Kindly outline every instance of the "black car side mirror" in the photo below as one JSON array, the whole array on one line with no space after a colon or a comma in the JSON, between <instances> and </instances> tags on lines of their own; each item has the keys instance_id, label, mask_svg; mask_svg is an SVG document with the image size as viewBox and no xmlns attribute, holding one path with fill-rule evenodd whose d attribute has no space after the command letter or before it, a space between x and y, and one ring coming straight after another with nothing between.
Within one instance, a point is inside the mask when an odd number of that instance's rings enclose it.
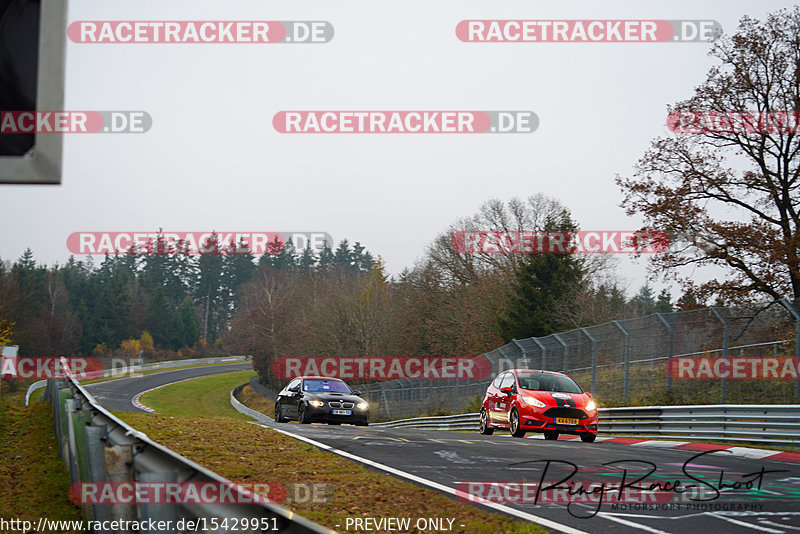
<instances>
[{"instance_id":1,"label":"black car side mirror","mask_svg":"<svg viewBox=\"0 0 800 534\"><path fill-rule=\"evenodd\" d=\"M359 390L352 390L351 393L356 396L361 396L362 394L363 393Z\"/></svg>"},{"instance_id":2,"label":"black car side mirror","mask_svg":"<svg viewBox=\"0 0 800 534\"><path fill-rule=\"evenodd\" d=\"M300 386L298 385L293 387L288 390L289 391L296 393L300 391Z\"/></svg>"}]
</instances>

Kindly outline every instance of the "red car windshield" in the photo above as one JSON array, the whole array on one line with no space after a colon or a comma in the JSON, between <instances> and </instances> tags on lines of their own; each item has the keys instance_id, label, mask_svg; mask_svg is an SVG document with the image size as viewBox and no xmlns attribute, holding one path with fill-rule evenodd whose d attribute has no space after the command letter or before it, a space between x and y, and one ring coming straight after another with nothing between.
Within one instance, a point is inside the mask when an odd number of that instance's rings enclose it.
<instances>
[{"instance_id":1,"label":"red car windshield","mask_svg":"<svg viewBox=\"0 0 800 534\"><path fill-rule=\"evenodd\" d=\"M518 373L517 376L520 388L528 390L570 393L574 393L579 394L583 392L579 386L571 379L565 376L540 373Z\"/></svg>"},{"instance_id":2,"label":"red car windshield","mask_svg":"<svg viewBox=\"0 0 800 534\"><path fill-rule=\"evenodd\" d=\"M352 392L344 382L336 380L309 379L303 381L303 390L307 392L323 392L346 393Z\"/></svg>"}]
</instances>

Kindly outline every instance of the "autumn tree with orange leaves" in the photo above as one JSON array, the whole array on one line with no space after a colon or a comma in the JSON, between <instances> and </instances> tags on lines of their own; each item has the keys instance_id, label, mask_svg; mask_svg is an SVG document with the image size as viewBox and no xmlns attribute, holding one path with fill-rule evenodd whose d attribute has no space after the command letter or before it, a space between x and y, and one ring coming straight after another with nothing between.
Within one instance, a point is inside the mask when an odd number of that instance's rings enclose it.
<instances>
[{"instance_id":1,"label":"autumn tree with orange leaves","mask_svg":"<svg viewBox=\"0 0 800 534\"><path fill-rule=\"evenodd\" d=\"M636 167L632 178L616 178L624 194L622 205L629 215L642 214L646 229L666 231L675 241L669 251L651 258L651 271L675 278L687 290L704 299L714 296L733 302L776 300L786 297L800 305L800 273L798 255L800 240L800 128L800 8L772 13L763 22L744 16L735 35L717 37L709 54L718 61L691 98L671 106L668 123L675 135L656 139ZM729 275L698 284L681 268L713 266L722 266Z\"/></svg>"}]
</instances>

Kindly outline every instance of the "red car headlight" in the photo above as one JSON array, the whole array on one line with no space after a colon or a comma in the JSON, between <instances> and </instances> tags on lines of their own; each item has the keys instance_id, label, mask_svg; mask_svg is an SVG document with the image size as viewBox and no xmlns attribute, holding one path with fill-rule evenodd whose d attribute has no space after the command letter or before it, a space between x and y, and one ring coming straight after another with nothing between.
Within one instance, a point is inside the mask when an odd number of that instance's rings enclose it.
<instances>
[{"instance_id":1,"label":"red car headlight","mask_svg":"<svg viewBox=\"0 0 800 534\"><path fill-rule=\"evenodd\" d=\"M540 401L534 397L528 396L521 396L521 398L526 404L540 408L542 408L547 407L545 403Z\"/></svg>"}]
</instances>

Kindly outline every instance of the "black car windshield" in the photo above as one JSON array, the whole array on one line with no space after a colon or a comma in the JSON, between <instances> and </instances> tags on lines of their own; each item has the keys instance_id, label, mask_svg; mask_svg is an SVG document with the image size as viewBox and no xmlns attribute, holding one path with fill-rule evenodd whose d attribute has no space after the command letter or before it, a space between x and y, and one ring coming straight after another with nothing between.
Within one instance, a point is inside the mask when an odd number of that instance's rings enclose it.
<instances>
[{"instance_id":1,"label":"black car windshield","mask_svg":"<svg viewBox=\"0 0 800 534\"><path fill-rule=\"evenodd\" d=\"M308 379L303 381L303 391L308 392L325 392L346 393L350 393L351 391L348 386L343 382L338 380Z\"/></svg>"},{"instance_id":2,"label":"black car windshield","mask_svg":"<svg viewBox=\"0 0 800 534\"><path fill-rule=\"evenodd\" d=\"M529 390L571 393L582 393L581 388L571 379L565 376L540 373L518 373L517 375L520 388Z\"/></svg>"}]
</instances>

